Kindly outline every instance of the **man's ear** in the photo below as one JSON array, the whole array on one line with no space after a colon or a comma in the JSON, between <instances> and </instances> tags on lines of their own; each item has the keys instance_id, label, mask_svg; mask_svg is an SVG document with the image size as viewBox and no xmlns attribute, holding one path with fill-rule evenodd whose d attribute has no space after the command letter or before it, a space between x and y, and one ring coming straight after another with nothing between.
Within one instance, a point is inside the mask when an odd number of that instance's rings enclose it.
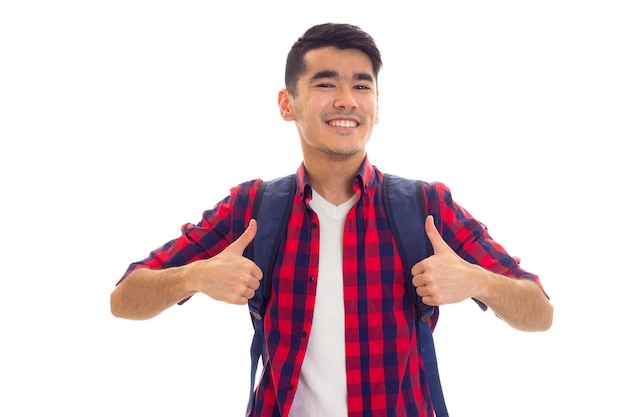
<instances>
[{"instance_id":1,"label":"man's ear","mask_svg":"<svg viewBox=\"0 0 626 417\"><path fill-rule=\"evenodd\" d=\"M278 98L279 110L282 118L286 121L291 121L295 120L295 116L292 107L292 97L286 89L282 89L279 91Z\"/></svg>"}]
</instances>

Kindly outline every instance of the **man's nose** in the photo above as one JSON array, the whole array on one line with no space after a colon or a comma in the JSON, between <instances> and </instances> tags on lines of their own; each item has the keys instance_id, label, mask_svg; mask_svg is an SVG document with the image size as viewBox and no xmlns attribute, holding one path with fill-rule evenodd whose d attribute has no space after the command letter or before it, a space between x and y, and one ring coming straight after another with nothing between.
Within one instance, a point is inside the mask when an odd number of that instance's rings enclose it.
<instances>
[{"instance_id":1,"label":"man's nose","mask_svg":"<svg viewBox=\"0 0 626 417\"><path fill-rule=\"evenodd\" d=\"M337 93L334 104L335 108L341 108L346 109L353 110L357 108L357 101L355 100L352 88L348 87L337 87Z\"/></svg>"}]
</instances>

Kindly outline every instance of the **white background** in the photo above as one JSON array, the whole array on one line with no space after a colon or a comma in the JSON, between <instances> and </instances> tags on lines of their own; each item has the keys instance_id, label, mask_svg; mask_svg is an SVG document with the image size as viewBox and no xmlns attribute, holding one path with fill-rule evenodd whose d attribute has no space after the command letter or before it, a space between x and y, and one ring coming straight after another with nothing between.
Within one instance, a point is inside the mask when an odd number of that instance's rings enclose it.
<instances>
[{"instance_id":1,"label":"white background","mask_svg":"<svg viewBox=\"0 0 626 417\"><path fill-rule=\"evenodd\" d=\"M555 306L554 327L547 333L519 333L469 302L443 307L436 340L444 388L452 416L578 416L623 415L624 359L622 293L624 277L623 169L626 106L625 15L621 1L465 1L411 2L325 1L308 2L94 1L23 1L0 3L0 295L0 384L0 416L133 416L242 416L247 398L251 327L245 307L223 305L200 295L150 321L136 322L112 318L109 312L109 294L129 263L144 258L150 250L178 235L181 224L196 221L237 183L257 177L266 179L293 172L301 161L295 126L280 119L275 98L283 83L284 60L292 43L311 25L331 21L357 24L374 36L383 54L380 88L381 121L368 148L372 162L384 171L448 184L457 200L488 226L493 236L540 277Z\"/></svg>"}]
</instances>

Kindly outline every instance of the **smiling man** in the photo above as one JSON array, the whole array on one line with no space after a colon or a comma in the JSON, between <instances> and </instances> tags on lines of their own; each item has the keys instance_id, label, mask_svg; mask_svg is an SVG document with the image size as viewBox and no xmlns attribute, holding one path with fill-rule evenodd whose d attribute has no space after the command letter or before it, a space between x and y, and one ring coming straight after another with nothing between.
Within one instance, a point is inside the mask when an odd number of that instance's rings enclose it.
<instances>
[{"instance_id":1,"label":"smiling man","mask_svg":"<svg viewBox=\"0 0 626 417\"><path fill-rule=\"evenodd\" d=\"M293 86L279 91L279 108L284 121L295 121L302 147L304 165L313 189L329 202L339 204L349 199L354 193L351 184L358 169L362 164L366 155L366 145L378 120L378 101L376 75L372 62L366 54L356 49L339 49L334 46L310 50L304 57L303 71Z\"/></svg>"},{"instance_id":2,"label":"smiling man","mask_svg":"<svg viewBox=\"0 0 626 417\"><path fill-rule=\"evenodd\" d=\"M271 276L264 276L262 270L242 253L255 238L258 226L251 213L262 181L258 179L234 186L228 196L204 213L200 223L183 225L182 235L151 252L148 258L130 265L111 295L111 311L114 316L132 319L148 319L200 292L218 301L244 305L252 298L263 280L271 280L271 291L263 320L265 355L263 372L248 405L248 415L257 417L372 416L434 416L434 402L420 346L418 307L409 301L410 291L435 312L422 321L433 330L438 316L437 306L472 299L483 309L489 309L512 327L526 331L543 331L551 327L553 309L536 275L524 270L488 233L486 227L452 199L449 189L440 182L424 183L420 191L426 213L414 213L424 227L423 246L432 245L433 254L410 266L413 287L406 289L402 259L383 202L383 185L386 175L369 162L366 147L378 118L378 73L383 63L374 40L359 28L348 24L324 24L311 27L293 46L287 58L284 89L279 92L278 103L282 119L295 123L301 144L303 161L296 174L296 188L286 228ZM439 417L447 416L445 408L437 410Z\"/></svg>"}]
</instances>

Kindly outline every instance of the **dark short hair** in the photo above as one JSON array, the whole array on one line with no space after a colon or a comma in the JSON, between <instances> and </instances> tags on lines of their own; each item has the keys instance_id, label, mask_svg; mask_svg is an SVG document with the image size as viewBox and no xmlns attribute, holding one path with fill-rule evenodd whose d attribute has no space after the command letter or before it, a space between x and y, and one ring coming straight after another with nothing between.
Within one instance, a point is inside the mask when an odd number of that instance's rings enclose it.
<instances>
[{"instance_id":1,"label":"dark short hair","mask_svg":"<svg viewBox=\"0 0 626 417\"><path fill-rule=\"evenodd\" d=\"M375 78L376 80L382 64L381 54L373 38L367 33L358 27L350 24L328 23L312 26L294 43L287 57L285 73L285 86L290 93L295 96L296 92L296 86L298 79L306 70L305 66L304 57L307 52L311 50L327 47L335 47L339 49L355 49L359 50L367 55L371 61Z\"/></svg>"}]
</instances>

